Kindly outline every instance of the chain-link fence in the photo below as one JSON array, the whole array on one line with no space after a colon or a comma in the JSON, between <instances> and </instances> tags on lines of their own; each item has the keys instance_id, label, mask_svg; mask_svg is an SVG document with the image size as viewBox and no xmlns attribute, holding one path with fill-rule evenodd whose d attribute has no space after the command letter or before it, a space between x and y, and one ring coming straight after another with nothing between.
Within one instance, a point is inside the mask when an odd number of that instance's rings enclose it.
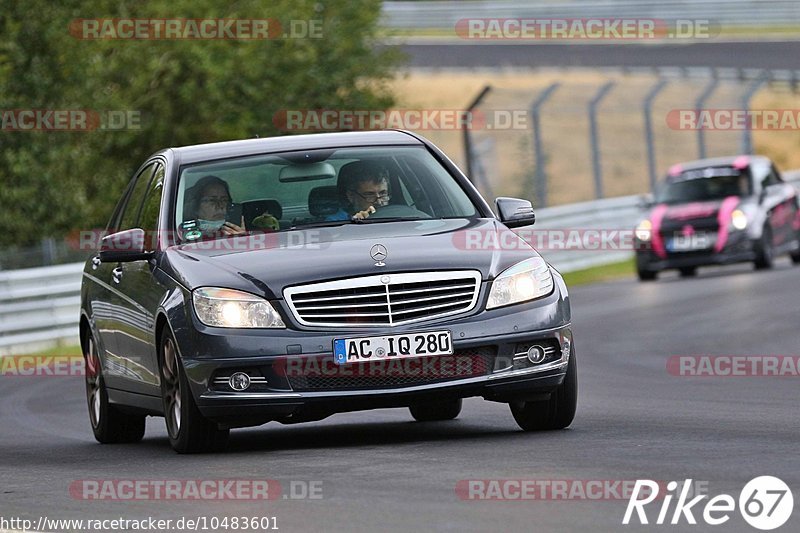
<instances>
[{"instance_id":1,"label":"chain-link fence","mask_svg":"<svg viewBox=\"0 0 800 533\"><path fill-rule=\"evenodd\" d=\"M784 168L799 167L800 125L784 119L797 117L797 79L793 72L700 70L617 74L601 73L542 77L542 83L525 90L491 87L483 93L474 110L482 119L478 128L472 127L463 137L465 155L462 162L475 183L487 196L517 196L530 199L539 207L647 192L655 181L674 163L702 158L755 152L770 156ZM759 113L769 111L779 115L779 124L765 129L759 121L736 124L737 117L745 116L748 110ZM498 128L491 118L521 111L525 113L524 127ZM728 127L724 119L732 116L734 123Z\"/></svg>"}]
</instances>

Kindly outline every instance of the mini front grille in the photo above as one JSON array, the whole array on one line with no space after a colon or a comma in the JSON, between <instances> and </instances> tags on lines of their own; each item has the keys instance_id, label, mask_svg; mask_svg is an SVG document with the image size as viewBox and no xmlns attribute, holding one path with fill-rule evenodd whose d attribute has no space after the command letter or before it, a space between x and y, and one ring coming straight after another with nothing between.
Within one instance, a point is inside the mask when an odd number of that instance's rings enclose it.
<instances>
[{"instance_id":1,"label":"mini front grille","mask_svg":"<svg viewBox=\"0 0 800 533\"><path fill-rule=\"evenodd\" d=\"M494 345L474 348L464 349L450 355L384 360L365 363L356 363L338 366L333 370L312 366L308 370L301 372L292 372L287 376L292 390L300 392L395 388L422 385L488 375L492 372L497 351Z\"/></svg>"},{"instance_id":2,"label":"mini front grille","mask_svg":"<svg viewBox=\"0 0 800 533\"><path fill-rule=\"evenodd\" d=\"M480 286L480 273L476 271L451 271L447 272L411 273L376 275L288 288L283 292L286 300L296 319L303 325L334 326L340 327L355 326L396 326L460 313L471 310L476 304Z\"/></svg>"}]
</instances>

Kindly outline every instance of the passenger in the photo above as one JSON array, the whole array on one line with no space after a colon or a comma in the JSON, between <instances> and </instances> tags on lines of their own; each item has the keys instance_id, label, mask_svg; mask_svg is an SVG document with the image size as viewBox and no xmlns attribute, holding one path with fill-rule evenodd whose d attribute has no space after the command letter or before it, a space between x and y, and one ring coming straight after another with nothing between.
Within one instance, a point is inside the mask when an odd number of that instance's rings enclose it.
<instances>
[{"instance_id":1,"label":"passenger","mask_svg":"<svg viewBox=\"0 0 800 533\"><path fill-rule=\"evenodd\" d=\"M339 186L345 205L335 213L325 218L329 221L346 220L351 218L358 219L365 219L375 212L377 207L382 207L388 204L391 197L388 174L382 167L374 163L366 161L357 161L344 166L340 171ZM342 172L347 172L343 176Z\"/></svg>"},{"instance_id":2,"label":"passenger","mask_svg":"<svg viewBox=\"0 0 800 533\"><path fill-rule=\"evenodd\" d=\"M240 226L226 220L227 210L232 202L228 183L216 176L210 175L202 178L193 186L186 191L184 221L197 221L197 228L205 234L218 232L223 236L235 236L247 234L243 216Z\"/></svg>"}]
</instances>

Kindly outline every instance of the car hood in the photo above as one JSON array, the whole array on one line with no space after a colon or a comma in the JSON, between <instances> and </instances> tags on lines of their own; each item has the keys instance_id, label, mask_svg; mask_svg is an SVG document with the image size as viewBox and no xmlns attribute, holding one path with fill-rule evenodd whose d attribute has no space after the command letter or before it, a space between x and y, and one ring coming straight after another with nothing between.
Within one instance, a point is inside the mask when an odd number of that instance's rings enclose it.
<instances>
[{"instance_id":1,"label":"car hood","mask_svg":"<svg viewBox=\"0 0 800 533\"><path fill-rule=\"evenodd\" d=\"M169 248L162 257L161 268L189 289L205 286L219 286L238 289L263 295L268 298L282 298L283 289L290 286L358 276L412 271L479 270L484 281L492 279L507 268L518 262L538 255L532 247L495 219L449 219L356 224L274 233L181 245ZM387 251L383 266L377 266L371 252L376 245L381 245Z\"/></svg>"}]
</instances>

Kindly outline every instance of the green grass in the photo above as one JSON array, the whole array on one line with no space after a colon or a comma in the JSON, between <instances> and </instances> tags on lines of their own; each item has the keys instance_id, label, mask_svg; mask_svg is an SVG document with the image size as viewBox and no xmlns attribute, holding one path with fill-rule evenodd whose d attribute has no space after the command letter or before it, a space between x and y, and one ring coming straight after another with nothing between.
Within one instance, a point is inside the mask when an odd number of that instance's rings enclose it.
<instances>
[{"instance_id":1,"label":"green grass","mask_svg":"<svg viewBox=\"0 0 800 533\"><path fill-rule=\"evenodd\" d=\"M63 346L57 346L50 349L39 352L33 355L50 356L78 356L82 355L82 351L80 345L67 345Z\"/></svg>"},{"instance_id":2,"label":"green grass","mask_svg":"<svg viewBox=\"0 0 800 533\"><path fill-rule=\"evenodd\" d=\"M601 266L584 269L563 274L564 279L568 287L618 279L633 277L636 271L635 262L634 258L624 261Z\"/></svg>"}]
</instances>

